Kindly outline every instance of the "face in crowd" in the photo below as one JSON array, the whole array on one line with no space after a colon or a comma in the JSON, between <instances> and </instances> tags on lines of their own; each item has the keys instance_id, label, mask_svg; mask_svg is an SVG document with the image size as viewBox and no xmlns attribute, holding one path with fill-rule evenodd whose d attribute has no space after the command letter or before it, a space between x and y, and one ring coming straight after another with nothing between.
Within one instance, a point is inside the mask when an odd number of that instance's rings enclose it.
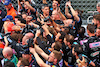
<instances>
[{"instance_id":1,"label":"face in crowd","mask_svg":"<svg viewBox=\"0 0 100 67\"><path fill-rule=\"evenodd\" d=\"M59 6L58 1L54 0L52 4L53 9L54 9L58 8L56 7Z\"/></svg>"},{"instance_id":2,"label":"face in crowd","mask_svg":"<svg viewBox=\"0 0 100 67\"><path fill-rule=\"evenodd\" d=\"M12 4L8 4L10 5L5 5L5 7L7 11L11 9L12 8Z\"/></svg>"},{"instance_id":3,"label":"face in crowd","mask_svg":"<svg viewBox=\"0 0 100 67\"><path fill-rule=\"evenodd\" d=\"M42 9L42 12L48 15L49 15L49 7L44 7L44 9Z\"/></svg>"}]
</instances>

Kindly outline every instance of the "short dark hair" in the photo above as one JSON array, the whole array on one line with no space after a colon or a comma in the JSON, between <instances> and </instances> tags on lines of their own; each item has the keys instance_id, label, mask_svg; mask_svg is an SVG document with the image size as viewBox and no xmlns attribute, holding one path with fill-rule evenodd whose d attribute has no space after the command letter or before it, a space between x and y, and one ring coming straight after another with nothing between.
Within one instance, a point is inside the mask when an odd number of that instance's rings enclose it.
<instances>
[{"instance_id":1,"label":"short dark hair","mask_svg":"<svg viewBox=\"0 0 100 67\"><path fill-rule=\"evenodd\" d=\"M62 58L62 55L60 51L53 50L52 52L54 53L54 56L57 60L58 63Z\"/></svg>"},{"instance_id":2,"label":"short dark hair","mask_svg":"<svg viewBox=\"0 0 100 67\"><path fill-rule=\"evenodd\" d=\"M78 45L74 45L74 50L77 54L78 55L83 53L83 49L82 46L77 44Z\"/></svg>"},{"instance_id":3,"label":"short dark hair","mask_svg":"<svg viewBox=\"0 0 100 67\"><path fill-rule=\"evenodd\" d=\"M80 27L78 31L78 32L80 35L84 35L85 31L85 28L84 27Z\"/></svg>"},{"instance_id":4,"label":"short dark hair","mask_svg":"<svg viewBox=\"0 0 100 67\"><path fill-rule=\"evenodd\" d=\"M16 34L12 34L11 37L13 39L17 42L19 39L21 43L23 36L24 35L20 34L14 33Z\"/></svg>"},{"instance_id":5,"label":"short dark hair","mask_svg":"<svg viewBox=\"0 0 100 67\"><path fill-rule=\"evenodd\" d=\"M60 1L62 0L52 0L54 1L58 1L58 4L60 4Z\"/></svg>"},{"instance_id":6,"label":"short dark hair","mask_svg":"<svg viewBox=\"0 0 100 67\"><path fill-rule=\"evenodd\" d=\"M66 34L64 33L66 32L60 32L61 36L58 38L63 40L61 41L63 41Z\"/></svg>"},{"instance_id":7,"label":"short dark hair","mask_svg":"<svg viewBox=\"0 0 100 67\"><path fill-rule=\"evenodd\" d=\"M43 4L42 7L43 10L45 7L49 7L48 4Z\"/></svg>"},{"instance_id":8,"label":"short dark hair","mask_svg":"<svg viewBox=\"0 0 100 67\"><path fill-rule=\"evenodd\" d=\"M91 31L89 32L91 33L95 33L95 25L91 24L88 24L87 26L87 30Z\"/></svg>"},{"instance_id":9,"label":"short dark hair","mask_svg":"<svg viewBox=\"0 0 100 67\"><path fill-rule=\"evenodd\" d=\"M20 58L19 60L21 61L21 65L25 66L29 66L29 61L28 60L24 58Z\"/></svg>"},{"instance_id":10,"label":"short dark hair","mask_svg":"<svg viewBox=\"0 0 100 67\"><path fill-rule=\"evenodd\" d=\"M70 42L70 44L73 44L74 40L74 36L70 35L66 35L65 37L67 42Z\"/></svg>"},{"instance_id":11,"label":"short dark hair","mask_svg":"<svg viewBox=\"0 0 100 67\"><path fill-rule=\"evenodd\" d=\"M77 11L80 16L82 16L82 14L84 11L78 9L74 10Z\"/></svg>"},{"instance_id":12,"label":"short dark hair","mask_svg":"<svg viewBox=\"0 0 100 67\"><path fill-rule=\"evenodd\" d=\"M14 63L9 61L7 61L4 63L4 67L15 67Z\"/></svg>"},{"instance_id":13,"label":"short dark hair","mask_svg":"<svg viewBox=\"0 0 100 67\"><path fill-rule=\"evenodd\" d=\"M96 14L98 15L95 15L92 17L100 22L100 14Z\"/></svg>"},{"instance_id":14,"label":"short dark hair","mask_svg":"<svg viewBox=\"0 0 100 67\"><path fill-rule=\"evenodd\" d=\"M54 50L60 51L60 50L62 46L62 44L60 42L56 41L55 43Z\"/></svg>"}]
</instances>

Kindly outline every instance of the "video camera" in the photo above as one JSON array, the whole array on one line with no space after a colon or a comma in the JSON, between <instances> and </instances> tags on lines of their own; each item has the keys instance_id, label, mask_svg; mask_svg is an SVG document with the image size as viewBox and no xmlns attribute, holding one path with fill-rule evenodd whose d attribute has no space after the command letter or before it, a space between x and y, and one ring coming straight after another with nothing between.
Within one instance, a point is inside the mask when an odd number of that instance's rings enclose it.
<instances>
[{"instance_id":1,"label":"video camera","mask_svg":"<svg viewBox=\"0 0 100 67\"><path fill-rule=\"evenodd\" d=\"M68 34L70 34L74 36L75 38L77 34L76 33L76 29L74 29L72 24L71 23L68 27L64 27L65 30L69 29L67 30L69 30Z\"/></svg>"},{"instance_id":2,"label":"video camera","mask_svg":"<svg viewBox=\"0 0 100 67\"><path fill-rule=\"evenodd\" d=\"M30 54L29 49L29 47L33 47L34 49L33 38L31 38L27 40L27 44L26 45L22 45L22 48L20 52L22 54Z\"/></svg>"},{"instance_id":3,"label":"video camera","mask_svg":"<svg viewBox=\"0 0 100 67\"><path fill-rule=\"evenodd\" d=\"M31 38L27 40L27 44L22 46L23 49L28 49L26 48L33 47L34 49L33 38Z\"/></svg>"}]
</instances>

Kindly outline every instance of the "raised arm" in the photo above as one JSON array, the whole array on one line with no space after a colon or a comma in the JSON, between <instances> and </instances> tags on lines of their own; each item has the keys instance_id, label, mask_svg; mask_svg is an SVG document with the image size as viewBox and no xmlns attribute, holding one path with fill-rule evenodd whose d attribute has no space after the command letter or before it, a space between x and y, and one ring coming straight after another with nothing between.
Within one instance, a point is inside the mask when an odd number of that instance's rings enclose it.
<instances>
[{"instance_id":1,"label":"raised arm","mask_svg":"<svg viewBox=\"0 0 100 67\"><path fill-rule=\"evenodd\" d=\"M68 4L68 5L74 18L74 20L79 21L80 19L78 15L72 7L71 4L70 0Z\"/></svg>"},{"instance_id":2,"label":"raised arm","mask_svg":"<svg viewBox=\"0 0 100 67\"><path fill-rule=\"evenodd\" d=\"M47 4L47 1L46 0L42 0L43 4Z\"/></svg>"},{"instance_id":3,"label":"raised arm","mask_svg":"<svg viewBox=\"0 0 100 67\"><path fill-rule=\"evenodd\" d=\"M40 47L35 44L34 46L37 53L41 55L45 60L48 60L48 56L49 57Z\"/></svg>"},{"instance_id":4,"label":"raised arm","mask_svg":"<svg viewBox=\"0 0 100 67\"><path fill-rule=\"evenodd\" d=\"M36 52L35 49L30 47L30 49L29 47L30 51L34 56L36 60L40 67L50 67L50 66L43 62L43 61Z\"/></svg>"},{"instance_id":5,"label":"raised arm","mask_svg":"<svg viewBox=\"0 0 100 67\"><path fill-rule=\"evenodd\" d=\"M24 2L24 4L26 4L30 10L33 10L31 11L36 12L35 8L34 8L30 5L28 1Z\"/></svg>"},{"instance_id":6,"label":"raised arm","mask_svg":"<svg viewBox=\"0 0 100 67\"><path fill-rule=\"evenodd\" d=\"M68 6L69 2L70 1L66 2L65 7L65 15L69 18L71 18L72 17L68 10Z\"/></svg>"},{"instance_id":7,"label":"raised arm","mask_svg":"<svg viewBox=\"0 0 100 67\"><path fill-rule=\"evenodd\" d=\"M66 18L62 13L60 9L60 8L59 6L58 10L57 10L61 20L66 20Z\"/></svg>"},{"instance_id":8,"label":"raised arm","mask_svg":"<svg viewBox=\"0 0 100 67\"><path fill-rule=\"evenodd\" d=\"M6 47L8 47L9 42L8 41L6 36L4 36L5 46Z\"/></svg>"}]
</instances>

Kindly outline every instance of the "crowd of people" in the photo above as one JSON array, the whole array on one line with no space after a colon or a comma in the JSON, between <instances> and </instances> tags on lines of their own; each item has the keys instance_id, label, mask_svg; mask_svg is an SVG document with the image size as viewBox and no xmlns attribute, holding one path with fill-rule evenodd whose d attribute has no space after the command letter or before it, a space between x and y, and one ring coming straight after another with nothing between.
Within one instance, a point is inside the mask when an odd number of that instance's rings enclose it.
<instances>
[{"instance_id":1,"label":"crowd of people","mask_svg":"<svg viewBox=\"0 0 100 67\"><path fill-rule=\"evenodd\" d=\"M71 1L67 1L65 5L65 14L62 13L60 7L60 0L52 0L52 7L49 6L46 0L42 0L43 3L42 4L41 9L36 8L36 4L35 6L32 0L18 0L18 10L15 10L11 0L1 0L1 1L4 6L6 10L6 14L1 8L0 11L0 56L0 62L1 60L0 66L3 67L100 67L100 13L100 2L98 2L96 6L98 13L98 14L93 16L92 24L88 24L87 27L87 28L82 27L82 15L83 11L79 9L77 9L75 10L71 4ZM85 33L87 30L87 35L85 35Z\"/></svg>"}]
</instances>

